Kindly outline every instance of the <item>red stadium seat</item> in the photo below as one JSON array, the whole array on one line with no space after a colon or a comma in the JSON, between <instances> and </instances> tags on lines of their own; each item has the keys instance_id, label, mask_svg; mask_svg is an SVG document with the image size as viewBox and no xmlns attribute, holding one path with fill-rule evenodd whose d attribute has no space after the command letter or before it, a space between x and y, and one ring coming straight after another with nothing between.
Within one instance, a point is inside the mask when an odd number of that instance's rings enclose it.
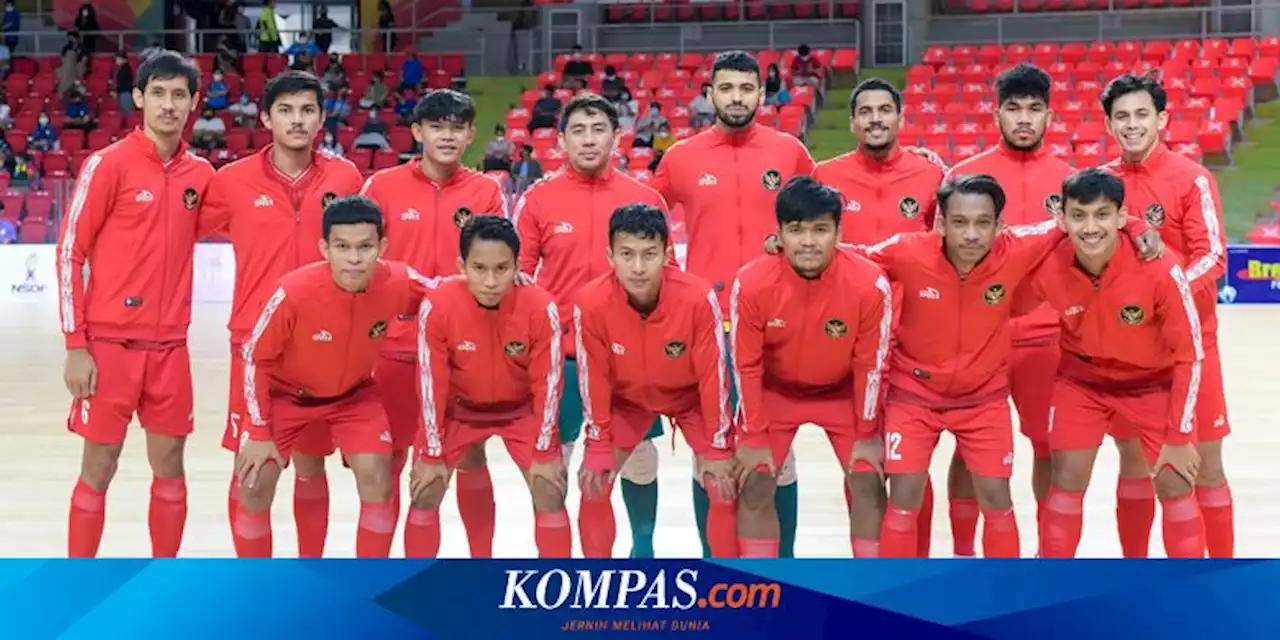
<instances>
[{"instance_id":1,"label":"red stadium seat","mask_svg":"<svg viewBox=\"0 0 1280 640\"><path fill-rule=\"evenodd\" d=\"M48 218L42 218L29 216L21 222L19 227L18 242L29 244L39 244L48 243L50 239L51 231Z\"/></svg>"}]
</instances>

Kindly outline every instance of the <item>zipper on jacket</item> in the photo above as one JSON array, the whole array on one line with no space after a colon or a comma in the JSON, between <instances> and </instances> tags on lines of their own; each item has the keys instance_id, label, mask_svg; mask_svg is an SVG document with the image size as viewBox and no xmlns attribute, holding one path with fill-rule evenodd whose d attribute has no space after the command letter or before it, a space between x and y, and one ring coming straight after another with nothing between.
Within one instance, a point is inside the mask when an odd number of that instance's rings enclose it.
<instances>
[{"instance_id":1,"label":"zipper on jacket","mask_svg":"<svg viewBox=\"0 0 1280 640\"><path fill-rule=\"evenodd\" d=\"M594 181L589 184L588 221L588 251L594 253L592 246L595 242L596 234L595 226L596 214L596 185ZM589 281L596 276L592 268L596 261L592 259L587 261L587 276L585 281Z\"/></svg>"},{"instance_id":2,"label":"zipper on jacket","mask_svg":"<svg viewBox=\"0 0 1280 640\"><path fill-rule=\"evenodd\" d=\"M353 337L358 329L355 322L357 318L356 310L357 304L357 297L361 294L352 293L348 293L348 322L343 353L345 354L349 361L357 361L351 358L353 350L352 345L353 341ZM345 390L337 390L340 392Z\"/></svg>"},{"instance_id":3,"label":"zipper on jacket","mask_svg":"<svg viewBox=\"0 0 1280 640\"><path fill-rule=\"evenodd\" d=\"M441 273L440 257L438 249L438 241L441 237L440 229L439 208L442 192L441 188L432 184L434 191L432 214L431 214L433 230L430 256L428 260L423 262L430 262L430 268L434 269L434 272L429 273L427 277L433 277ZM406 256L406 258L411 258L411 256Z\"/></svg>"},{"instance_id":4,"label":"zipper on jacket","mask_svg":"<svg viewBox=\"0 0 1280 640\"><path fill-rule=\"evenodd\" d=\"M803 382L800 377L802 368L806 330L802 330L798 332L799 338L799 345L795 352L796 353L795 364L793 371L793 379L799 387ZM811 311L810 304L811 300L810 291L812 284L811 282L804 282L802 285L804 289L803 297L804 299L802 321L802 327L806 328L810 327ZM828 265L828 270L833 265Z\"/></svg>"},{"instance_id":5,"label":"zipper on jacket","mask_svg":"<svg viewBox=\"0 0 1280 640\"><path fill-rule=\"evenodd\" d=\"M966 296L967 274L960 274L957 270L958 288L956 311L956 330L954 346L957 354L961 352L961 346L964 335L964 325L963 321L966 304ZM954 382L959 372L957 371L947 371L946 397L950 397L953 392Z\"/></svg>"},{"instance_id":6,"label":"zipper on jacket","mask_svg":"<svg viewBox=\"0 0 1280 640\"><path fill-rule=\"evenodd\" d=\"M737 227L738 235L737 248L739 255L736 264L740 267L746 264L743 248L743 244L746 240L742 220L742 199L741 176L739 161L739 155L737 146L733 146L733 159L735 186ZM730 282L722 282L722 286L732 287L732 281L736 276L736 269L728 273Z\"/></svg>"},{"instance_id":7,"label":"zipper on jacket","mask_svg":"<svg viewBox=\"0 0 1280 640\"><path fill-rule=\"evenodd\" d=\"M484 320L488 325L491 343L495 347L491 350L492 354L489 359L490 380L496 382L501 379L499 372L506 364L500 360L505 356L505 349L506 345L502 343L497 321L498 320L497 311L486 309L482 311ZM494 393L487 401L495 401L498 394ZM481 403L485 401L478 398L473 398L474 402Z\"/></svg>"},{"instance_id":8,"label":"zipper on jacket","mask_svg":"<svg viewBox=\"0 0 1280 640\"><path fill-rule=\"evenodd\" d=\"M163 163L162 168L164 175L164 185L159 212L162 223L162 240L163 251L161 267L161 288L155 301L157 312L156 317L156 326L158 331L164 324L165 311L165 298L168 298L171 291L169 287L170 255L170 246L172 239L170 228L169 212L170 202L170 172L168 163Z\"/></svg>"}]
</instances>

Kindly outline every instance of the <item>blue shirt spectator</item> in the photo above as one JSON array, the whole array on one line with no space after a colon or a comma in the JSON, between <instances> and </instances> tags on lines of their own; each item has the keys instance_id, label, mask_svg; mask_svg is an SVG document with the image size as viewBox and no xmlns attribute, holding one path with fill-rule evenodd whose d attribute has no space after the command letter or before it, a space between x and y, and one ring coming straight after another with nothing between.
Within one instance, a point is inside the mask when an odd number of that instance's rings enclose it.
<instances>
[{"instance_id":1,"label":"blue shirt spectator","mask_svg":"<svg viewBox=\"0 0 1280 640\"><path fill-rule=\"evenodd\" d=\"M208 88L206 96L206 103L212 108L216 110L221 110L227 108L230 102L229 97L229 88L220 71L214 74L213 79Z\"/></svg>"},{"instance_id":2,"label":"blue shirt spectator","mask_svg":"<svg viewBox=\"0 0 1280 640\"><path fill-rule=\"evenodd\" d=\"M417 56L410 56L404 63L401 70L401 88L416 88L422 81L424 76L425 70L424 66Z\"/></svg>"},{"instance_id":3,"label":"blue shirt spectator","mask_svg":"<svg viewBox=\"0 0 1280 640\"><path fill-rule=\"evenodd\" d=\"M67 104L64 110L65 115L69 118L78 119L86 117L89 113L88 105L82 100L78 99L74 99Z\"/></svg>"},{"instance_id":4,"label":"blue shirt spectator","mask_svg":"<svg viewBox=\"0 0 1280 640\"><path fill-rule=\"evenodd\" d=\"M407 89L402 89L394 106L394 112L401 124L411 124L412 115L417 103L417 98Z\"/></svg>"},{"instance_id":5,"label":"blue shirt spectator","mask_svg":"<svg viewBox=\"0 0 1280 640\"><path fill-rule=\"evenodd\" d=\"M308 66L313 58L322 52L314 43L313 44L305 34L301 34L297 40L286 49L285 54L291 58L291 64L298 65L300 55Z\"/></svg>"},{"instance_id":6,"label":"blue shirt spectator","mask_svg":"<svg viewBox=\"0 0 1280 640\"><path fill-rule=\"evenodd\" d=\"M7 0L5 4L5 8L3 16L3 30L6 34L5 39L5 43L11 50L16 49L19 39L17 35L12 35L21 30L21 15L15 5L14 0Z\"/></svg>"},{"instance_id":7,"label":"blue shirt spectator","mask_svg":"<svg viewBox=\"0 0 1280 640\"><path fill-rule=\"evenodd\" d=\"M39 118L37 126L32 132L29 137L29 146L38 150L45 151L53 149L57 140L57 132L51 124L47 115L42 113Z\"/></svg>"}]
</instances>

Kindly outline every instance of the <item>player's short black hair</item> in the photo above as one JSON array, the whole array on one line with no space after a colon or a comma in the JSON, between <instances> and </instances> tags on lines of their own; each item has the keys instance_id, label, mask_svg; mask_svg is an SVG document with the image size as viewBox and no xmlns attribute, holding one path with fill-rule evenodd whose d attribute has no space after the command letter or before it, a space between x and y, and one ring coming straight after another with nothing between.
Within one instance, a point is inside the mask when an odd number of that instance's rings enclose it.
<instances>
[{"instance_id":1,"label":"player's short black hair","mask_svg":"<svg viewBox=\"0 0 1280 640\"><path fill-rule=\"evenodd\" d=\"M609 230L610 245L612 245L618 234L624 233L645 239L659 238L665 247L669 242L669 229L666 217L660 209L650 204L638 203L630 203L617 208L610 217Z\"/></svg>"},{"instance_id":2,"label":"player's short black hair","mask_svg":"<svg viewBox=\"0 0 1280 640\"><path fill-rule=\"evenodd\" d=\"M1007 201L1005 192L994 177L986 174L963 174L948 179L939 187L936 197L940 211L945 218L947 211L947 203L954 194L977 195L984 195L990 197L994 205L996 216L1001 216Z\"/></svg>"},{"instance_id":3,"label":"player's short black hair","mask_svg":"<svg viewBox=\"0 0 1280 640\"><path fill-rule=\"evenodd\" d=\"M379 240L384 236L384 221L382 211L374 201L364 196L356 195L351 195L335 199L324 209L322 217L322 237L328 240L332 227L344 225L371 224L376 227Z\"/></svg>"},{"instance_id":4,"label":"player's short black hair","mask_svg":"<svg viewBox=\"0 0 1280 640\"><path fill-rule=\"evenodd\" d=\"M324 85L318 77L309 72L294 70L287 70L274 77L265 85L263 93L263 110L269 112L280 97L287 95L306 93L315 95L317 105L322 107L324 103Z\"/></svg>"},{"instance_id":5,"label":"player's short black hair","mask_svg":"<svg viewBox=\"0 0 1280 640\"><path fill-rule=\"evenodd\" d=\"M1114 103L1119 98L1132 93L1147 92L1151 97L1157 112L1166 112L1168 98L1166 90L1156 78L1150 75L1139 76L1131 73L1126 73L1111 80L1104 89L1100 97L1102 106L1107 117L1111 116Z\"/></svg>"},{"instance_id":6,"label":"player's short black hair","mask_svg":"<svg viewBox=\"0 0 1280 640\"><path fill-rule=\"evenodd\" d=\"M815 220L827 216L832 216L838 227L845 201L839 191L827 186L808 176L795 176L779 191L775 204L775 214L779 226L789 223Z\"/></svg>"},{"instance_id":7,"label":"player's short black hair","mask_svg":"<svg viewBox=\"0 0 1280 640\"><path fill-rule=\"evenodd\" d=\"M1064 202L1071 201L1086 205L1095 203L1102 199L1109 200L1118 206L1123 206L1125 194L1125 187L1123 181L1112 173L1100 168L1090 168L1082 170L1067 177L1062 184L1062 194Z\"/></svg>"},{"instance_id":8,"label":"player's short black hair","mask_svg":"<svg viewBox=\"0 0 1280 640\"><path fill-rule=\"evenodd\" d=\"M435 89L427 92L420 97L412 112L412 123L419 124L426 122L456 122L469 125L474 123L476 116L476 107L473 100L466 94L450 89Z\"/></svg>"},{"instance_id":9,"label":"player's short black hair","mask_svg":"<svg viewBox=\"0 0 1280 640\"><path fill-rule=\"evenodd\" d=\"M571 115L578 112L589 114L598 113L603 113L615 131L619 126L619 118L617 110L613 103L598 94L583 91L571 99L563 108L559 123L559 128L562 133L566 130Z\"/></svg>"},{"instance_id":10,"label":"player's short black hair","mask_svg":"<svg viewBox=\"0 0 1280 640\"><path fill-rule=\"evenodd\" d=\"M156 53L146 58L139 67L135 81L135 89L145 93L149 84L152 80L161 81L170 80L176 78L184 78L187 82L189 93L194 94L200 90L198 69L193 61L174 51L166 50Z\"/></svg>"},{"instance_id":11,"label":"player's short black hair","mask_svg":"<svg viewBox=\"0 0 1280 640\"><path fill-rule=\"evenodd\" d=\"M859 97L864 93L872 91L883 91L887 92L891 95L896 107L897 112L901 113L903 109L903 101L900 91L889 82L883 79L873 77L862 81L851 92L849 104L850 114L856 113L857 102Z\"/></svg>"},{"instance_id":12,"label":"player's short black hair","mask_svg":"<svg viewBox=\"0 0 1280 640\"><path fill-rule=\"evenodd\" d=\"M997 75L995 84L998 104L1002 104L1009 100L1029 98L1042 100L1047 106L1050 102L1052 82L1049 74L1037 66L1027 63L1021 63Z\"/></svg>"},{"instance_id":13,"label":"player's short black hair","mask_svg":"<svg viewBox=\"0 0 1280 640\"><path fill-rule=\"evenodd\" d=\"M729 50L717 54L712 65L712 77L721 70L742 72L754 74L759 79L761 75L759 64L755 57L742 50Z\"/></svg>"},{"instance_id":14,"label":"player's short black hair","mask_svg":"<svg viewBox=\"0 0 1280 640\"><path fill-rule=\"evenodd\" d=\"M520 239L514 226L508 218L492 215L476 215L462 229L459 242L460 255L465 262L469 254L470 249L475 240L484 240L500 242L505 244L511 249L514 256L518 257L520 252Z\"/></svg>"}]
</instances>

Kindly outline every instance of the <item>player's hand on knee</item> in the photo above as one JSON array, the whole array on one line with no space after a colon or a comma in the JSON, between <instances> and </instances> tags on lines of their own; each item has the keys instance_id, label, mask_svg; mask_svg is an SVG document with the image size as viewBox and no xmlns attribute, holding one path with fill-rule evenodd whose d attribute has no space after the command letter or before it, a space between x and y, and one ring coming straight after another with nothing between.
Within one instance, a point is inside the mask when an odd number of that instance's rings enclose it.
<instances>
[{"instance_id":1,"label":"player's hand on knee","mask_svg":"<svg viewBox=\"0 0 1280 640\"><path fill-rule=\"evenodd\" d=\"M762 467L767 468L770 475L776 476L777 469L774 464L771 449L767 447L739 446L735 454L735 458L737 465L737 483L739 487L743 487L752 474L757 472L757 468Z\"/></svg>"},{"instance_id":2,"label":"player's hand on knee","mask_svg":"<svg viewBox=\"0 0 1280 640\"><path fill-rule=\"evenodd\" d=\"M541 479L557 489L563 495L567 494L567 474L561 457L557 455L552 459L545 461L534 461L530 466L528 474L531 487L537 479Z\"/></svg>"},{"instance_id":3,"label":"player's hand on knee","mask_svg":"<svg viewBox=\"0 0 1280 640\"><path fill-rule=\"evenodd\" d=\"M1165 247L1159 232L1154 229L1147 229L1137 236L1135 243L1139 253L1139 257L1145 261L1152 261L1160 258L1164 255Z\"/></svg>"},{"instance_id":4,"label":"player's hand on knee","mask_svg":"<svg viewBox=\"0 0 1280 640\"><path fill-rule=\"evenodd\" d=\"M96 364L87 349L69 349L66 354L64 369L64 381L67 388L73 398L88 398L94 395L96 391L97 375Z\"/></svg>"},{"instance_id":5,"label":"player's hand on knee","mask_svg":"<svg viewBox=\"0 0 1280 640\"><path fill-rule=\"evenodd\" d=\"M734 458L717 459L701 458L699 464L701 480L704 488L709 491L714 487L721 499L729 501L736 500L738 485L736 470L736 462Z\"/></svg>"},{"instance_id":6,"label":"player's hand on knee","mask_svg":"<svg viewBox=\"0 0 1280 640\"><path fill-rule=\"evenodd\" d=\"M845 470L850 473L854 472L859 461L864 461L871 466L882 482L885 476L884 469L883 441L878 437L870 438L856 441L854 445L849 469Z\"/></svg>"},{"instance_id":7,"label":"player's hand on knee","mask_svg":"<svg viewBox=\"0 0 1280 640\"><path fill-rule=\"evenodd\" d=\"M410 496L413 501L418 502L426 498L433 485L439 482L442 486L446 491L450 476L450 471L443 461L431 461L420 458L414 462L410 477Z\"/></svg>"},{"instance_id":8,"label":"player's hand on knee","mask_svg":"<svg viewBox=\"0 0 1280 640\"><path fill-rule=\"evenodd\" d=\"M1165 444L1162 448L1153 469L1153 477L1159 474L1162 469L1168 467L1189 483L1194 486L1201 460L1198 452L1194 444L1189 443L1181 445L1175 445Z\"/></svg>"},{"instance_id":9,"label":"player's hand on knee","mask_svg":"<svg viewBox=\"0 0 1280 640\"><path fill-rule=\"evenodd\" d=\"M260 473L267 463L272 462L283 468L284 460L272 440L255 440L246 438L241 441L236 460L236 469L237 479L240 484L250 489L254 489Z\"/></svg>"}]
</instances>

